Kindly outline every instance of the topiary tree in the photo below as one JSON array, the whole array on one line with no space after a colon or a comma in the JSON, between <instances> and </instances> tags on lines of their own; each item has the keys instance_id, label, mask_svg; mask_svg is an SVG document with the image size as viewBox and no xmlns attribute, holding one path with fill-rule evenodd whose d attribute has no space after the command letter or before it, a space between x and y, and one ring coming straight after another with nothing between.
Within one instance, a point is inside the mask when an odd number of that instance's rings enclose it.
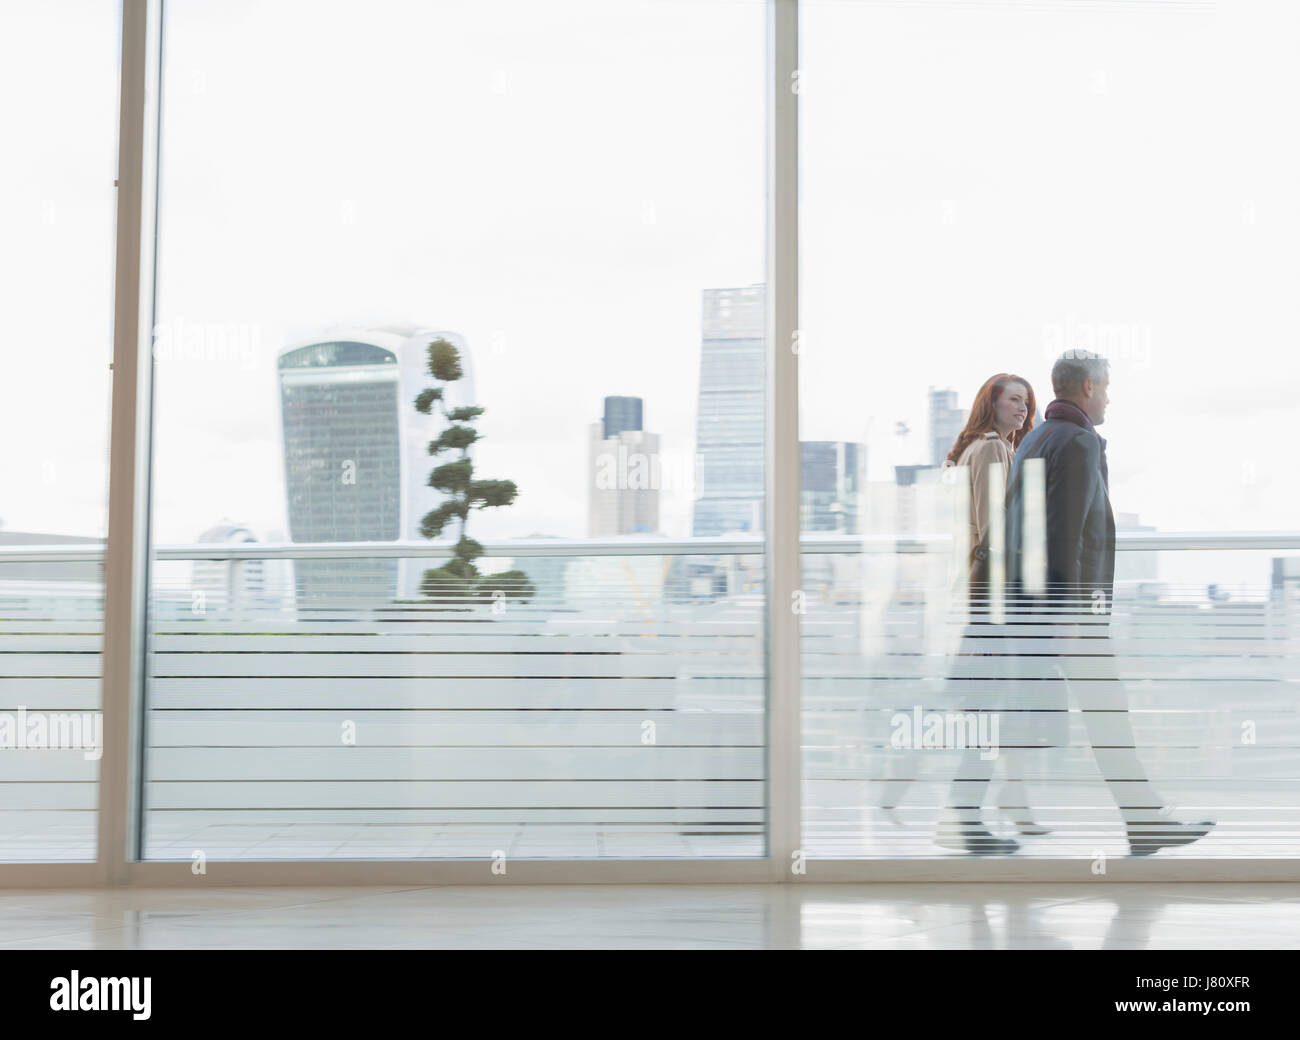
<instances>
[{"instance_id":1,"label":"topiary tree","mask_svg":"<svg viewBox=\"0 0 1300 1040\"><path fill-rule=\"evenodd\" d=\"M480 438L473 424L486 410L478 406L446 407L446 386L464 376L458 349L442 337L428 344L428 371L441 385L421 391L415 399L415 408L424 415L432 414L435 405L449 424L427 447L431 457L450 452L459 452L459 457L435 467L427 483L447 496L446 500L425 515L420 524L421 535L431 539L440 536L448 524L458 519L460 537L453 549L453 559L440 568L425 570L420 587L421 594L449 601L490 598L499 590L507 599L528 600L536 590L523 571L515 570L482 576L474 561L483 555L483 546L465 533L470 510L510 506L518 492L513 480L474 480L469 448Z\"/></svg>"}]
</instances>

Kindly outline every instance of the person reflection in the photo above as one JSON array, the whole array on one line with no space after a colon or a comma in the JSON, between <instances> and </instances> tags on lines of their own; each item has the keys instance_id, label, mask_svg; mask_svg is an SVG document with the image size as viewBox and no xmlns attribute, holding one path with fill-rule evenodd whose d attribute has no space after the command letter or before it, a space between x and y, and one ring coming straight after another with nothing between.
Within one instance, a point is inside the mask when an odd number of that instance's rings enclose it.
<instances>
[{"instance_id":1,"label":"person reflection","mask_svg":"<svg viewBox=\"0 0 1300 1040\"><path fill-rule=\"evenodd\" d=\"M1006 484L1016 449L1033 430L1036 405L1031 383L1017 374L999 373L987 379L975 396L967 422L946 458L945 465L966 469L969 492L969 568L967 621L949 683L969 715L989 710L991 696L1003 692L994 660L1001 660L996 648L1000 631L991 615L991 563L999 548L991 544L993 528L1004 505ZM1019 847L1014 840L997 838L983 825L981 803L997 762L1006 758L994 751L968 741L936 839L940 846L977 854L1008 853ZM1045 834L1049 832L1032 819L1022 779L1010 778L998 796L1002 811L1012 818L1021 834ZM1009 743L1002 733L998 744Z\"/></svg>"},{"instance_id":2,"label":"person reflection","mask_svg":"<svg viewBox=\"0 0 1300 1040\"><path fill-rule=\"evenodd\" d=\"M1136 749L1126 690L1120 679L1110 632L1115 563L1115 523L1109 499L1106 442L1095 429L1105 421L1110 375L1108 362L1099 354L1069 350L1054 363L1051 376L1055 399L1044 411L1044 422L1021 442L1011 466L1006 499L1007 600L1009 616L1014 612L1026 636L1048 634L1056 646L1051 658L1034 649L1019 656L1022 663L1049 663L1057 681L1042 681L1049 669L1035 671L1022 696L1032 695L1031 709L1044 702L1040 689L1054 685L1075 696L1098 767L1125 824L1130 855L1147 856L1164 847L1187 844L1206 835L1215 821L1179 822L1144 771ZM1040 498L1027 474L1031 468L1041 474ZM1060 708L1047 714L1068 717ZM1020 639L1026 647L1039 639ZM1045 516L1032 515L1040 507ZM970 793L968 803L978 804Z\"/></svg>"}]
</instances>

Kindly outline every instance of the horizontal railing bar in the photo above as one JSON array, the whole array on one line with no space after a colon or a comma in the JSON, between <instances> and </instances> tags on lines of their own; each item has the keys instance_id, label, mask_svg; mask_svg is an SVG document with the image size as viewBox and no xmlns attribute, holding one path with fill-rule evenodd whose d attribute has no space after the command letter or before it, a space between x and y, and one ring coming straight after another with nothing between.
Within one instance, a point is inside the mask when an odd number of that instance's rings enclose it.
<instances>
[{"instance_id":1,"label":"horizontal railing bar","mask_svg":"<svg viewBox=\"0 0 1300 1040\"><path fill-rule=\"evenodd\" d=\"M765 551L763 535L736 535L721 537L679 538L520 539L483 543L485 556L520 558L579 557L758 555ZM158 560L311 559L451 558L453 546L450 542L388 541L364 542L181 544L154 546L153 553ZM1119 532L1116 550L1133 551L1300 550L1300 532ZM926 553L950 551L951 535L941 534L847 536L807 534L800 538L800 552L814 554L895 553ZM103 559L104 545L91 543L67 545L0 545L0 563L55 562L97 562Z\"/></svg>"}]
</instances>

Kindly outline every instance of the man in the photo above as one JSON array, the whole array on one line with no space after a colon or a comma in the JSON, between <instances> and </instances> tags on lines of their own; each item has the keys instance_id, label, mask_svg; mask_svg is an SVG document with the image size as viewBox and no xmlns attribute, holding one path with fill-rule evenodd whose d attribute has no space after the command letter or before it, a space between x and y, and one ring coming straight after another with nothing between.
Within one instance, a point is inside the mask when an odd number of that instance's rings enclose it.
<instances>
[{"instance_id":1,"label":"man","mask_svg":"<svg viewBox=\"0 0 1300 1040\"><path fill-rule=\"evenodd\" d=\"M1052 381L1055 398L1044 412L1044 422L1026 436L1012 462L1007 491L1007 577L1011 593L1040 592L1025 571L1024 521L1025 463L1030 459L1042 459L1045 478L1046 594L1053 610L1108 615L1114 580L1115 523L1108 496L1108 471L1104 440L1095 430L1104 421L1108 400L1109 364L1103 356L1068 350L1053 366Z\"/></svg>"},{"instance_id":2,"label":"man","mask_svg":"<svg viewBox=\"0 0 1300 1040\"><path fill-rule=\"evenodd\" d=\"M1205 835L1215 822L1182 823L1172 819L1138 760L1126 695L1117 673L1108 628L1115 569L1115 523L1109 500L1106 443L1095 429L1104 422L1108 403L1109 366L1104 356L1069 350L1055 362L1051 376L1055 399L1044 411L1044 422L1028 434L1015 453L1008 479L1006 529L1008 599L1020 613L1018 621L1053 626L1055 638L1071 643L1059 645L1054 671L1077 698L1099 768L1125 822L1131 855L1150 855L1162 847L1187 844ZM1030 460L1040 460L1045 487L1045 516L1040 524L1024 513ZM1045 532L1045 574L1031 575L1034 554L1026 552L1034 531Z\"/></svg>"}]
</instances>

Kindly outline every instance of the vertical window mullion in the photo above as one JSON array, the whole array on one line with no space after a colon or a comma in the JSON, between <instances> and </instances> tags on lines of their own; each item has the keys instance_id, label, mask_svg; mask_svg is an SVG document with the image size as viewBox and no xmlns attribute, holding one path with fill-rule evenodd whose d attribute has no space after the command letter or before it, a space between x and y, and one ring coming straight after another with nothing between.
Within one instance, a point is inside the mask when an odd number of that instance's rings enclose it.
<instances>
[{"instance_id":1,"label":"vertical window mullion","mask_svg":"<svg viewBox=\"0 0 1300 1040\"><path fill-rule=\"evenodd\" d=\"M159 83L161 0L122 0L117 196L115 242L113 343L108 535L104 559L103 754L100 760L97 861L104 884L124 883L137 846L140 688L143 680L145 603L147 594L149 429L151 411L152 359L150 349L153 294L157 120Z\"/></svg>"},{"instance_id":2,"label":"vertical window mullion","mask_svg":"<svg viewBox=\"0 0 1300 1040\"><path fill-rule=\"evenodd\" d=\"M767 641L768 849L775 880L789 880L793 853L800 847L800 623L793 608L800 581L799 534L800 457L798 435L798 193L797 114L798 0L771 0L768 7L766 201L767 327L765 492L767 584Z\"/></svg>"}]
</instances>

